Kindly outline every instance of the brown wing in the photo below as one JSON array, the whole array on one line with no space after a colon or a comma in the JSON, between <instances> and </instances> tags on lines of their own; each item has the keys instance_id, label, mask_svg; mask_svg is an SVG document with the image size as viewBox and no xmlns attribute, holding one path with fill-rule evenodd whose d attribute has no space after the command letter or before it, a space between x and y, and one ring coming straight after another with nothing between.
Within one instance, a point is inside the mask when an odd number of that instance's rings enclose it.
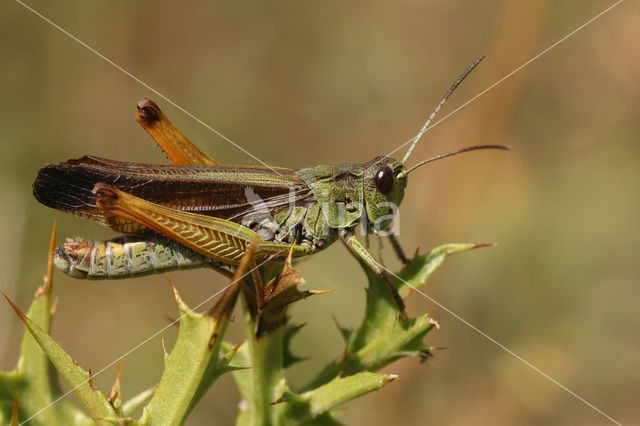
<instances>
[{"instance_id":1,"label":"brown wing","mask_svg":"<svg viewBox=\"0 0 640 426\"><path fill-rule=\"evenodd\" d=\"M59 164L47 165L40 170L33 186L34 195L42 204L90 220L107 225L120 232L129 233L141 233L142 227L97 208L92 191L96 183L105 183L142 199L174 209L240 222L242 213L252 209L251 198L259 197L272 207L302 200L312 195L308 185L299 178L295 170L283 168L272 169L256 166L229 166L225 165L209 166L159 165L129 163L92 157L84 157Z\"/></svg>"}]
</instances>

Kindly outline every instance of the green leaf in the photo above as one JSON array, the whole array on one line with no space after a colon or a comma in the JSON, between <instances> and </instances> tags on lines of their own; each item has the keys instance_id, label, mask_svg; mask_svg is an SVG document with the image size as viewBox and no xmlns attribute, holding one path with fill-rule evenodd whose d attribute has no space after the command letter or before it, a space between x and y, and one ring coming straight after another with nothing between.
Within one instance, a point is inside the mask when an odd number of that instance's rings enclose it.
<instances>
[{"instance_id":1,"label":"green leaf","mask_svg":"<svg viewBox=\"0 0 640 426\"><path fill-rule=\"evenodd\" d=\"M308 385L304 389L312 389L329 382L340 374L348 376L364 370L376 371L398 358L411 355L423 358L428 357L430 347L423 343L423 338L437 323L427 314L401 322L397 320L397 308L390 295L383 280L379 278L367 267L361 263L369 282L364 320L358 329L352 331L340 330L347 343L344 357L330 364ZM424 285L429 277L442 265L446 256L484 246L476 244L447 244L436 248L426 255L418 255L396 276L391 278L397 283L399 292L404 298L413 290Z\"/></svg>"},{"instance_id":2,"label":"green leaf","mask_svg":"<svg viewBox=\"0 0 640 426\"><path fill-rule=\"evenodd\" d=\"M117 417L117 413L103 394L92 387L90 372L81 368L62 348L49 334L28 317L7 297L7 299L25 325L40 347L46 354L51 362L65 379L93 419L112 417ZM100 424L101 420L96 423Z\"/></svg>"},{"instance_id":3,"label":"green leaf","mask_svg":"<svg viewBox=\"0 0 640 426\"><path fill-rule=\"evenodd\" d=\"M414 290L419 288L425 285L432 274L443 264L446 257L455 254L468 251L479 248L495 246L493 244L455 243L445 244L435 248L425 255L416 255L410 262L398 275L399 279L395 279L400 294L404 298Z\"/></svg>"},{"instance_id":4,"label":"green leaf","mask_svg":"<svg viewBox=\"0 0 640 426\"><path fill-rule=\"evenodd\" d=\"M364 371L347 377L336 377L332 381L307 392L300 394L286 393L279 402L286 407L284 413L287 419L295 418L298 423L305 423L329 414L336 407L352 399L381 388L394 380L398 376ZM331 424L336 420L328 416L326 420L332 419Z\"/></svg>"},{"instance_id":5,"label":"green leaf","mask_svg":"<svg viewBox=\"0 0 640 426\"><path fill-rule=\"evenodd\" d=\"M224 333L229 320L229 315L235 303L241 280L236 279L210 313L196 313L185 304L174 287L173 289L180 316L179 333L175 346L166 358L164 372L151 400L144 409L140 424L183 424L196 404L220 375L230 370L228 363L234 353L230 353L225 357L218 357ZM135 404L126 407L125 413L135 408Z\"/></svg>"},{"instance_id":6,"label":"green leaf","mask_svg":"<svg viewBox=\"0 0 640 426\"><path fill-rule=\"evenodd\" d=\"M20 421L25 421L30 418L29 423L35 425L67 425L71 423L79 425L89 425L94 423L91 419L78 409L67 399L59 399L63 394L60 387L56 370L47 356L29 330L25 325L22 342L20 346L20 354L15 370L8 372L0 372L0 423L4 424L8 422L8 417L4 417L4 413L8 413L18 394L18 417ZM54 224L49 251L48 267L44 285L38 288L26 315L35 326L45 335L50 331L52 303L51 299L53 264L53 251L55 247L55 224Z\"/></svg>"}]
</instances>

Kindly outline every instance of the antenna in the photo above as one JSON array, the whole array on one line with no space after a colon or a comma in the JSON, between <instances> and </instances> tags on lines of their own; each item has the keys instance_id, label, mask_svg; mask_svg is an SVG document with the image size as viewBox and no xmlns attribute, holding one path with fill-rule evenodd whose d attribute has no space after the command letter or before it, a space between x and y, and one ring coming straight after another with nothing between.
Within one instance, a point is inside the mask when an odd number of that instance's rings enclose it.
<instances>
[{"instance_id":1,"label":"antenna","mask_svg":"<svg viewBox=\"0 0 640 426\"><path fill-rule=\"evenodd\" d=\"M418 163L410 168L403 174L407 175L413 170L425 164L441 159L445 158L462 153L477 150L487 149L491 149L510 150L510 147L503 145L477 145L463 148L447 153L438 155L434 157L424 160Z\"/></svg>"},{"instance_id":2,"label":"antenna","mask_svg":"<svg viewBox=\"0 0 640 426\"><path fill-rule=\"evenodd\" d=\"M437 114L443 105L449 97L457 87L479 63L484 59L486 55L482 55L472 63L452 85L449 89L445 94L440 102L431 114L416 136L414 137L413 142L407 151L404 157L402 162L405 163L408 159L416 145L426 131L428 127L433 119Z\"/></svg>"}]
</instances>

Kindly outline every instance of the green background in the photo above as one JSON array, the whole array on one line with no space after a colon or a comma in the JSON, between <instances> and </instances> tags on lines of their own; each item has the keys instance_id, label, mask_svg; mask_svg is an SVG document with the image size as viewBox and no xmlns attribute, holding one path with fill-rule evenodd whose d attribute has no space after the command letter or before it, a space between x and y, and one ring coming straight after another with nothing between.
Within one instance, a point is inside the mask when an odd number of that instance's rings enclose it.
<instances>
[{"instance_id":1,"label":"green background","mask_svg":"<svg viewBox=\"0 0 640 426\"><path fill-rule=\"evenodd\" d=\"M474 153L436 163L412 173L400 216L401 241L408 252L449 242L498 242L498 247L460 255L448 260L425 291L434 299L622 423L640 419L639 275L640 230L640 106L639 5L626 2L428 132L408 163L466 145L489 143L509 144L514 151ZM268 164L295 168L326 163L358 163L389 152L414 135L452 81L481 53L489 56L445 105L441 118L613 3L605 1L472 1L424 2L409 0L352 2L222 1L193 3L108 1L29 2L31 6ZM40 166L90 154L120 160L161 163L167 160L135 122L135 105L142 97L152 97L179 128L202 149L226 164L248 164L250 158L14 1L0 4L0 99L1 289L25 309L42 279L51 223L57 218L59 241L65 237L110 238L114 232L39 205L31 195L31 184ZM384 370L400 376L391 386L346 405L343 419L350 424L608 424L608 420L418 293L409 299L409 313L431 311L442 327L428 335L428 343L446 348L425 366L414 360L401 360ZM176 312L165 276L89 284L57 274L54 292L60 297L52 333L82 366L97 371L164 326ZM312 358L290 370L293 387L341 352L341 339L331 316L344 325L356 325L363 314L365 276L339 243L299 265L311 289L337 288L336 292L297 303L292 311L293 323L307 323L295 342L298 354ZM126 357L123 369L124 398L155 384L162 369L161 337L170 346L178 330L173 327ZM223 377L195 410L189 424L229 424L235 418L238 396L230 377ZM209 270L171 273L186 302L195 306L227 283ZM12 368L23 327L6 303L0 307L0 368ZM106 392L116 371L114 366L94 380ZM227 336L236 343L242 339L242 324L234 323ZM387 247L382 254L388 265L399 267Z\"/></svg>"}]
</instances>

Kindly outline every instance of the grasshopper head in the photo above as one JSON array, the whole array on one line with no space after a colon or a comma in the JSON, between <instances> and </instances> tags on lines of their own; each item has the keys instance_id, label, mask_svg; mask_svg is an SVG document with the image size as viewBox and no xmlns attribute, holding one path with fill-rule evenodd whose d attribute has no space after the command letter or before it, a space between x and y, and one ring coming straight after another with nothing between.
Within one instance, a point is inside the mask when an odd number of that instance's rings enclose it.
<instances>
[{"instance_id":1,"label":"grasshopper head","mask_svg":"<svg viewBox=\"0 0 640 426\"><path fill-rule=\"evenodd\" d=\"M373 226L375 230L387 229L403 198L405 189L407 184L407 170L403 162L387 157L376 157L376 158L364 164L364 196L366 207L366 211L368 222Z\"/></svg>"},{"instance_id":2,"label":"grasshopper head","mask_svg":"<svg viewBox=\"0 0 640 426\"><path fill-rule=\"evenodd\" d=\"M374 231L387 230L404 195L404 191L406 187L408 174L419 167L430 162L465 152L482 149L497 149L508 150L510 147L499 145L481 145L467 147L426 159L407 169L405 164L419 141L428 128L431 122L453 91L480 62L484 58L484 54L470 65L459 78L454 82L425 123L418 134L411 140L411 144L402 161L395 160L386 156L378 157L364 164L364 198L369 229Z\"/></svg>"}]
</instances>

